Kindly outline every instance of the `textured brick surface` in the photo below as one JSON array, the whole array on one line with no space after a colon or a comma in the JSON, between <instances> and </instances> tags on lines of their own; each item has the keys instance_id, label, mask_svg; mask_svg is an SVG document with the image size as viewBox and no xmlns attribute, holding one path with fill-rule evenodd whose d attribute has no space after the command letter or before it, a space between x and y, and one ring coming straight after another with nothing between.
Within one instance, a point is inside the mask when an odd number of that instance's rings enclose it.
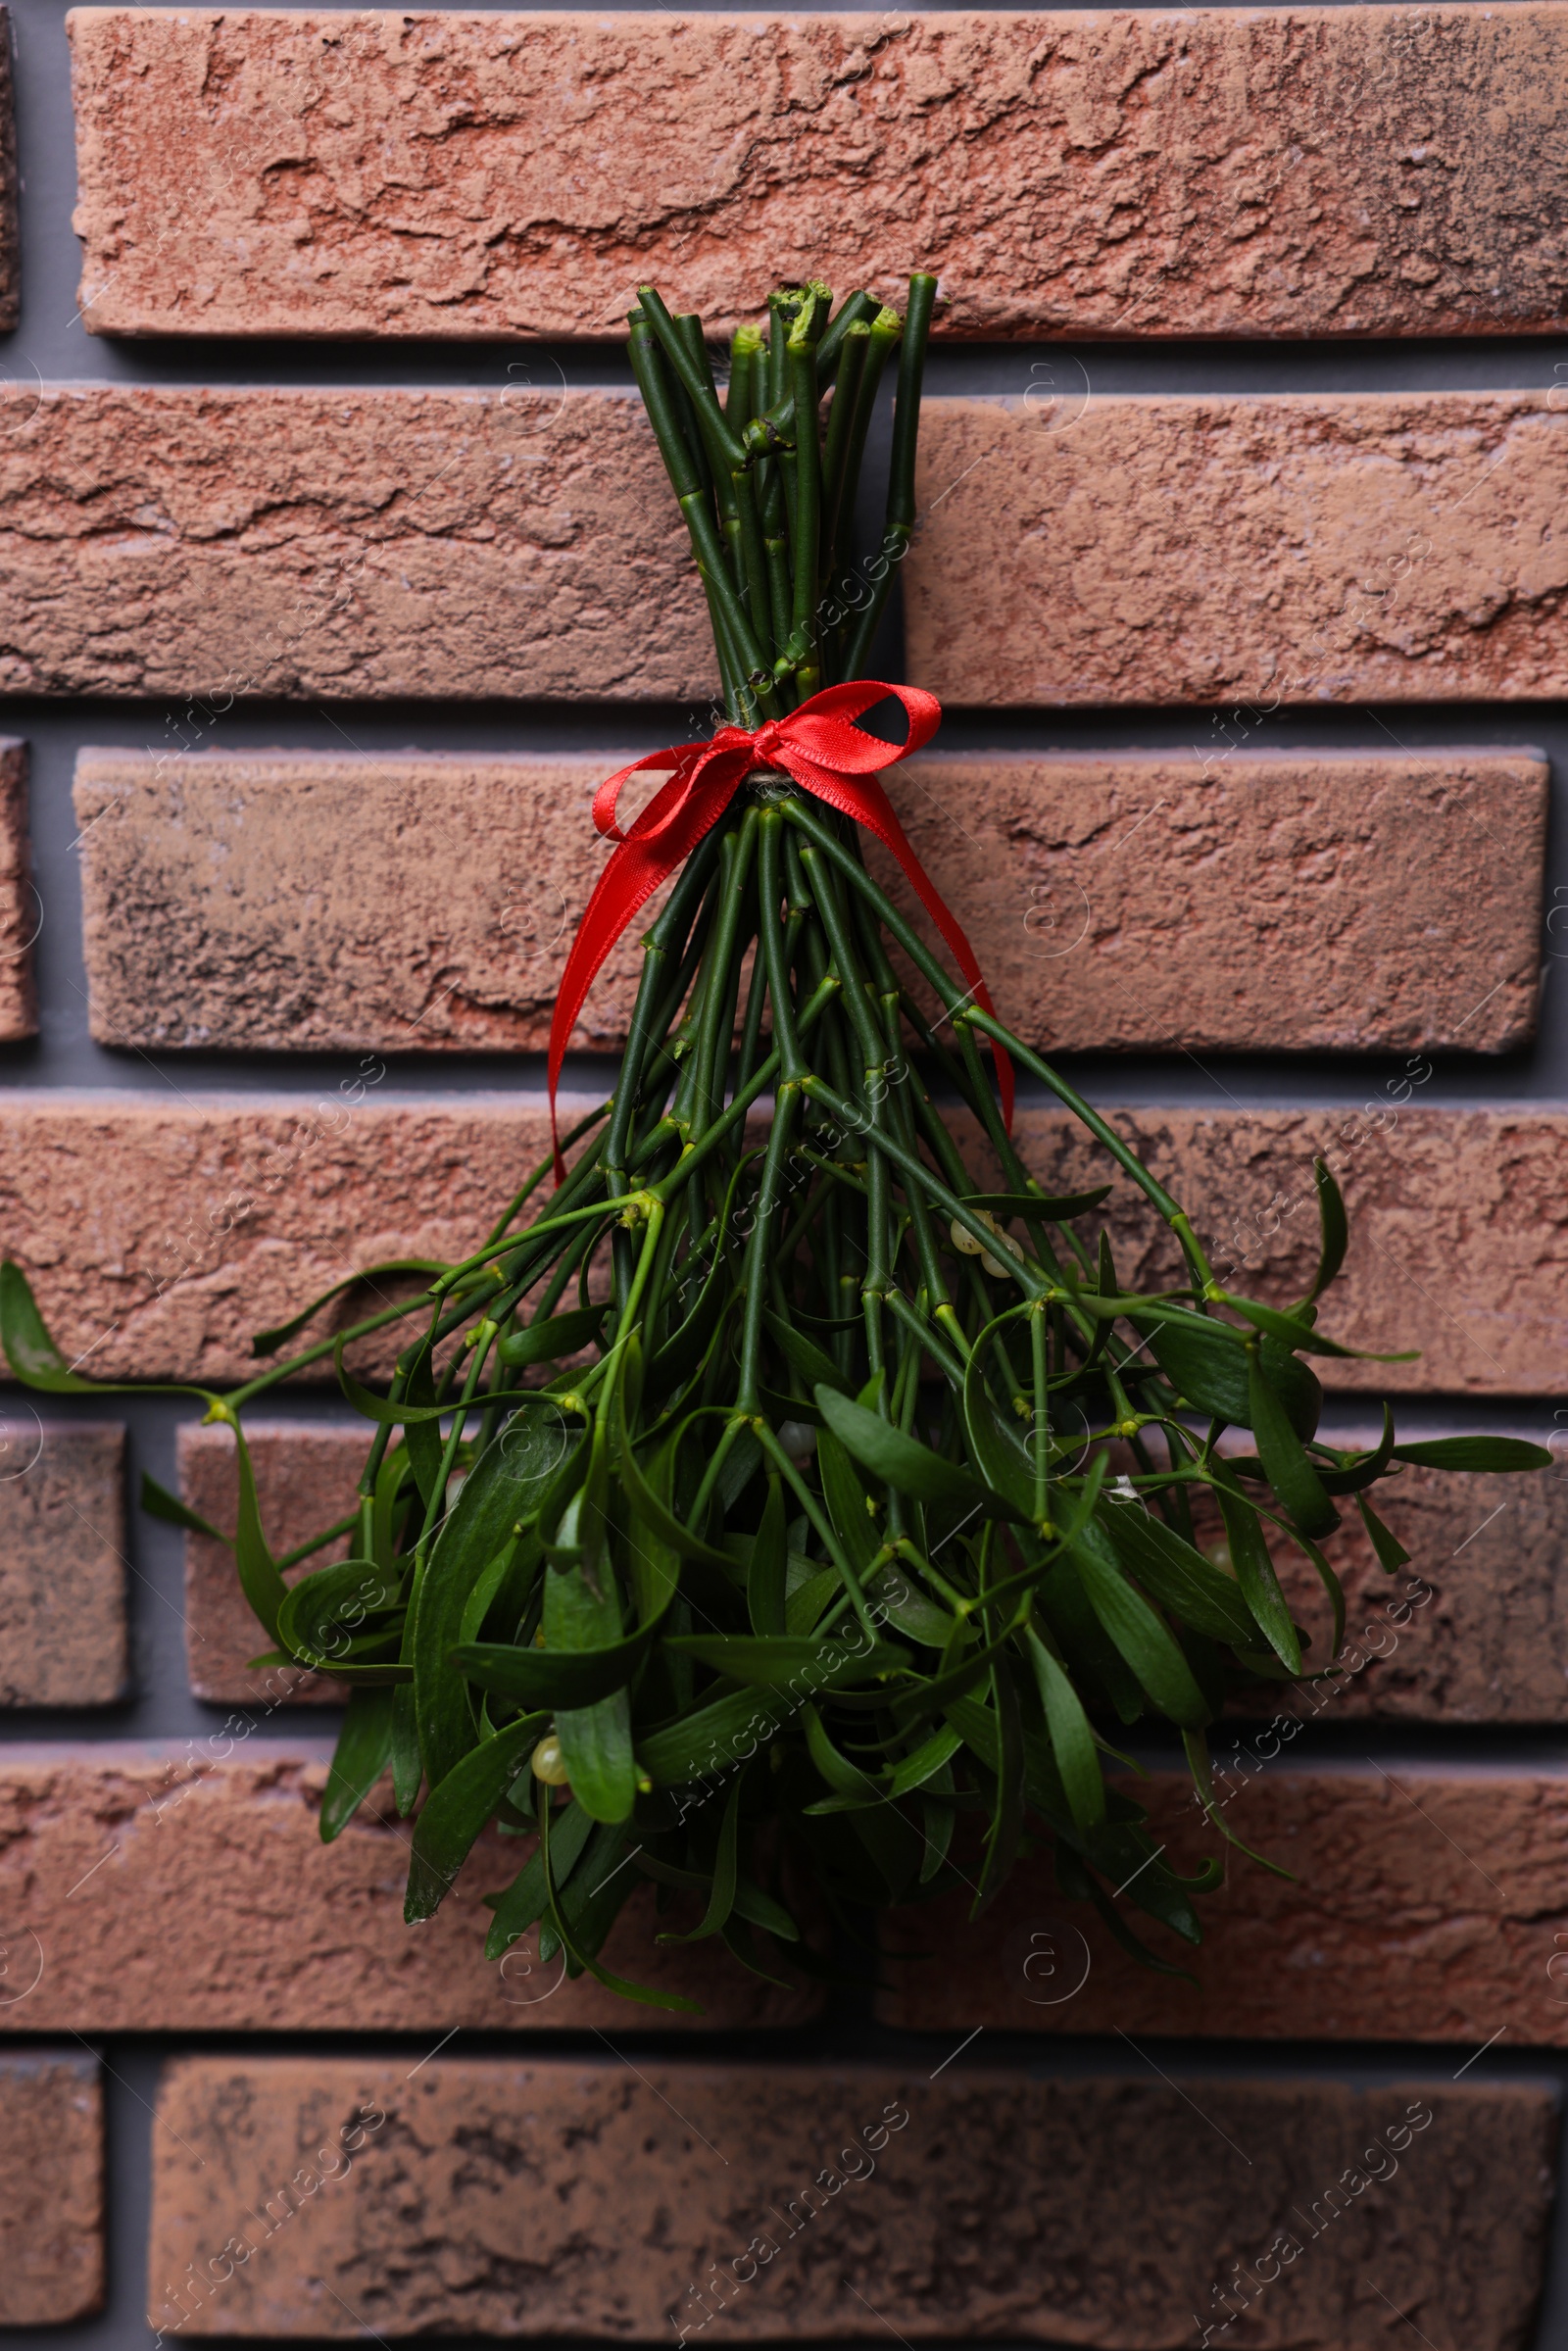
<instances>
[{"instance_id":1,"label":"textured brick surface","mask_svg":"<svg viewBox=\"0 0 1568 2351\"><path fill-rule=\"evenodd\" d=\"M229 1547L189 1532L184 1536L186 1646L191 1689L207 1700L275 1702L290 1700L341 1703L342 1684L288 1668L247 1669L247 1661L270 1646L244 1596ZM264 1529L274 1555L281 1556L347 1515L356 1507L356 1483L366 1461L371 1432L367 1424L334 1427L247 1421L246 1430ZM184 1423L176 1433L180 1497L227 1536L237 1524L237 1455L228 1430ZM314 1555L298 1572L347 1555L346 1537Z\"/></svg>"},{"instance_id":2,"label":"textured brick surface","mask_svg":"<svg viewBox=\"0 0 1568 2351\"><path fill-rule=\"evenodd\" d=\"M31 418L0 443L0 691L196 695L167 725L166 771L238 696L700 697L687 731L703 726L712 655L677 514L635 399L615 393L344 392L92 386L45 390ZM1079 415L1047 402L931 401L926 412L921 497L929 518L908 563L909 675L956 704L1210 703L1239 710L1209 748L1241 745L1281 702L1548 697L1568 692L1568 637L1559 611L1568 556L1550 524L1568 497L1568 421L1536 393L1105 399Z\"/></svg>"},{"instance_id":3,"label":"textured brick surface","mask_svg":"<svg viewBox=\"0 0 1568 2351\"><path fill-rule=\"evenodd\" d=\"M1284 1303L1304 1294L1316 1263L1319 1234L1311 1161L1321 1154L1333 1165L1348 1206L1350 1238L1344 1273L1322 1314L1326 1333L1362 1347L1421 1350L1420 1361L1391 1365L1315 1360L1325 1387L1394 1393L1483 1391L1553 1395L1568 1373L1568 1230L1560 1204L1565 1131L1555 1112L1410 1109L1430 1064L1418 1059L1413 1074L1385 1080L1356 1110L1169 1112L1140 1108L1115 1111L1118 1127L1188 1209L1218 1275L1232 1287ZM1104 1179L1104 1165L1079 1128L1053 1112L1021 1112L1016 1126L1023 1156L1048 1191ZM1106 1203L1119 1276L1133 1289L1181 1278L1163 1234L1125 1182Z\"/></svg>"},{"instance_id":4,"label":"textured brick surface","mask_svg":"<svg viewBox=\"0 0 1568 2351\"><path fill-rule=\"evenodd\" d=\"M682 696L703 690L712 662L700 591L680 570L685 535L635 395L282 390L90 386L44 389L29 418L0 442L0 690L204 696L197 710L170 713L164 729L169 759L240 696Z\"/></svg>"},{"instance_id":5,"label":"textured brick surface","mask_svg":"<svg viewBox=\"0 0 1568 2351\"><path fill-rule=\"evenodd\" d=\"M1453 750L1413 758L1344 755L1185 759L1164 755L933 758L894 772L890 788L927 867L968 931L1004 1015L1027 1041L1054 1050L1179 1044L1192 1048L1508 1047L1527 1036L1534 1019L1547 767L1530 755ZM93 1032L105 1044L277 1049L544 1048L568 946L606 852L588 818L593 790L628 754L566 759L201 754L163 767L148 754L94 749L78 756L75 784ZM575 1042L602 1049L619 1044L636 989L640 918L596 982Z\"/></svg>"},{"instance_id":6,"label":"textured brick surface","mask_svg":"<svg viewBox=\"0 0 1568 2351\"><path fill-rule=\"evenodd\" d=\"M1191 701L1234 707L1225 740L1243 745L1265 713L1282 702L1506 700L1562 694L1568 677L1568 629L1561 610L1568 552L1549 524L1568 492L1568 416L1551 412L1545 393L1459 393L1306 397L947 401L929 404L922 432L919 501L927 521L906 576L909 676L954 703L1059 706Z\"/></svg>"},{"instance_id":7,"label":"textured brick surface","mask_svg":"<svg viewBox=\"0 0 1568 2351\"><path fill-rule=\"evenodd\" d=\"M358 1267L411 1256L455 1259L476 1247L525 1174L549 1153L549 1121L539 1105L478 1095L457 1103L382 1107L373 1089L385 1064L348 1059L338 1087L281 1102L214 1100L199 1106L15 1093L0 1137L0 1212L11 1252L34 1278L44 1312L73 1358L92 1346L91 1365L103 1373L238 1380L255 1372L252 1333L276 1325ZM356 1292L345 1310L358 1317L419 1286L417 1277L402 1285L387 1279ZM312 1336L334 1328L330 1310L312 1326Z\"/></svg>"},{"instance_id":8,"label":"textured brick surface","mask_svg":"<svg viewBox=\"0 0 1568 2351\"><path fill-rule=\"evenodd\" d=\"M1553 331L1565 292L1568 30L1560 5L1079 14L868 14L815 19L288 13L87 9L74 12L84 318L100 331L360 334L605 334L651 274L681 308L730 316L761 287L824 270L835 285L898 282L915 253L942 276L952 330L968 334L1414 333Z\"/></svg>"},{"instance_id":9,"label":"textured brick surface","mask_svg":"<svg viewBox=\"0 0 1568 2351\"><path fill-rule=\"evenodd\" d=\"M126 1670L123 1496L123 1430L118 1426L42 1423L24 1400L10 1403L0 1425L0 1707L105 1705L122 1694Z\"/></svg>"},{"instance_id":10,"label":"textured brick surface","mask_svg":"<svg viewBox=\"0 0 1568 2351\"><path fill-rule=\"evenodd\" d=\"M1470 2351L1518 2351L1540 2284L1556 2133L1551 2097L1538 2089L1405 2081L1356 2092L1329 2082L1192 2081L1188 2092L1152 2079L1035 2082L977 2063L951 2075L815 2066L759 2074L646 2059L638 2072L600 2058L539 2065L437 2058L411 2082L401 2062L197 2057L165 2073L156 2133L149 2320L208 2335L482 2334L657 2340L713 2326L717 2339L1043 2339L1114 2351L1177 2351L1237 2256L1251 2262L1286 2235L1242 2339L1273 2351L1385 2351L1389 2296L1419 2325L1440 2312Z\"/></svg>"},{"instance_id":11,"label":"textured brick surface","mask_svg":"<svg viewBox=\"0 0 1568 2351\"><path fill-rule=\"evenodd\" d=\"M1127 1921L1197 1977L1196 1985L1157 1976L1122 1954L1091 1911L1060 1902L1048 1864L1017 1872L977 1930L967 1922L968 1896L902 1913L882 1930L891 1988L879 1995L878 2014L890 2025L945 2032L984 2026L1065 2033L1127 2032L1229 2037L1436 2040L1475 2046L1505 2031L1509 2046L1568 2044L1568 1779L1487 1765L1461 1770L1366 1760L1343 1767L1293 1768L1291 1741L1278 1733L1254 1742L1218 1785L1235 1836L1297 1874L1294 1885L1231 1853L1226 1886L1199 1903L1205 1937L1198 1952L1119 1903ZM1177 1866L1219 1843L1199 1816L1186 1775L1165 1772L1135 1784ZM1054 1972L1025 1974L1034 1931L1054 1937Z\"/></svg>"},{"instance_id":12,"label":"textured brick surface","mask_svg":"<svg viewBox=\"0 0 1568 2351\"><path fill-rule=\"evenodd\" d=\"M548 1151L548 1124L538 1104L494 1097L413 1106L322 1094L317 1102L215 1101L204 1107L16 1092L0 1139L0 1222L62 1346L103 1374L235 1380L254 1368L249 1335L279 1322L359 1266L409 1255L455 1258L478 1245L492 1217ZM1350 1204L1351 1249L1324 1327L1357 1345L1422 1347L1421 1361L1390 1367L1321 1361L1325 1385L1399 1392L1552 1394L1564 1388L1568 1347L1568 1217L1561 1183L1565 1121L1553 1110L1467 1111L1396 1108L1385 1091L1360 1111L1115 1111L1120 1126L1188 1206L1220 1273L1282 1298L1301 1294L1317 1257L1313 1154L1331 1155ZM1048 1190L1068 1191L1102 1178L1102 1162L1059 1114L1027 1109L1016 1126L1021 1151ZM1162 1237L1124 1182L1107 1204L1119 1269L1131 1285L1168 1279ZM353 1301L356 1315L393 1293L386 1283ZM1387 1084L1415 1092L1420 1074Z\"/></svg>"},{"instance_id":13,"label":"textured brick surface","mask_svg":"<svg viewBox=\"0 0 1568 2351\"><path fill-rule=\"evenodd\" d=\"M1547 768L1529 755L1442 750L1419 758L1228 754L1217 737L1199 759L1161 755L928 758L893 774L892 790L920 855L973 941L1002 1015L1021 1037L1047 1051L1139 1048L1275 1050L1455 1045L1478 1052L1524 1041L1534 1022ZM893 883L893 860L880 857L881 878Z\"/></svg>"},{"instance_id":14,"label":"textured brick surface","mask_svg":"<svg viewBox=\"0 0 1568 2351\"><path fill-rule=\"evenodd\" d=\"M1377 1489L1375 1506L1412 1555L1409 1565L1391 1578L1378 1565L1352 1507L1327 1548L1347 1590L1347 1641L1340 1678L1283 1698L1286 1708L1307 1722L1333 1723L1347 1717L1518 1725L1568 1721L1568 1609L1561 1566L1568 1549L1568 1461L1559 1460L1550 1471L1532 1476L1471 1476L1408 1467ZM1309 1563L1281 1543L1277 1564L1298 1622L1314 1631L1314 1659L1325 1659L1331 1625L1323 1589ZM1248 1715L1271 1716L1283 1696L1273 1686L1247 1702ZM1353 1433L1337 1423L1331 1442L1374 1444L1380 1430L1368 1422ZM1542 1431L1521 1429L1518 1433L1540 1442Z\"/></svg>"},{"instance_id":15,"label":"textured brick surface","mask_svg":"<svg viewBox=\"0 0 1568 2351\"><path fill-rule=\"evenodd\" d=\"M14 739L0 738L0 1042L15 1041L35 1035L37 1024L33 964L33 949L41 922L41 905L32 883L28 828L26 745Z\"/></svg>"},{"instance_id":16,"label":"textured brick surface","mask_svg":"<svg viewBox=\"0 0 1568 2351\"><path fill-rule=\"evenodd\" d=\"M0 2054L0 2326L59 2325L88 2316L102 2306L104 2281L102 2105L97 2060L85 2053L25 2053L13 2049ZM7 1975L0 1978L0 2030L8 2025L6 1984L14 1952L7 1946Z\"/></svg>"},{"instance_id":17,"label":"textured brick surface","mask_svg":"<svg viewBox=\"0 0 1568 2351\"><path fill-rule=\"evenodd\" d=\"M626 2025L627 2004L587 1979L567 1984L557 1962L542 1972L528 1937L498 1965L481 1955L490 1916L479 1896L508 1886L528 1854L529 1842L488 1833L433 1922L412 1929L402 1920L410 1830L379 1794L330 1846L320 1844L317 1828L328 1747L270 1741L252 1724L232 1721L202 1739L81 1749L10 1746L0 1756L0 1900L15 1982L28 1984L1 2014L7 2030L33 2032L361 2031L422 2033L474 2026L497 2032ZM706 1943L682 1952L655 1944L653 1901L634 1895L605 1949L609 1967L701 2000L709 2024L735 2027L796 2023L815 2012L818 1995L773 1990ZM661 2024L689 2027L705 2020L661 2012Z\"/></svg>"},{"instance_id":18,"label":"textured brick surface","mask_svg":"<svg viewBox=\"0 0 1568 2351\"><path fill-rule=\"evenodd\" d=\"M145 754L84 751L76 761L75 808L84 836L84 915L93 1033L104 1042L284 1050L370 1045L380 1050L544 1048L571 937L607 853L589 813L596 785L636 752L610 750L595 758L324 756L320 754L197 755L164 767ZM583 1050L621 1042L640 971L642 917L601 973L574 1041Z\"/></svg>"}]
</instances>

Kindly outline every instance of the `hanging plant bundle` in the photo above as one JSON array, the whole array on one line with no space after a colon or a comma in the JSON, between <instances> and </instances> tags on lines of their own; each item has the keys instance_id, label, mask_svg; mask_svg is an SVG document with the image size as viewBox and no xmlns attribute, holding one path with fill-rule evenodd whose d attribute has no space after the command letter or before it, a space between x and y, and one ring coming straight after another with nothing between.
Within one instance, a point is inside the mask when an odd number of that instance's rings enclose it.
<instances>
[{"instance_id":1,"label":"hanging plant bundle","mask_svg":"<svg viewBox=\"0 0 1568 2351\"><path fill-rule=\"evenodd\" d=\"M348 1701L320 1824L334 1837L386 1772L415 1826L407 1916L431 1915L490 1822L530 1838L514 1882L492 1891L491 1956L537 1929L541 1955L659 2006L691 2004L623 1981L600 1957L616 1913L645 1879L758 1973L824 1966L804 1928L965 1887L981 1912L1024 1856L1155 1965L1128 1911L1194 1944L1218 1855L1185 1878L1102 1763L1108 1736L1147 1721L1176 1729L1217 1839L1233 1838L1210 1787L1204 1736L1233 1692L1325 1669L1341 1641L1344 1602L1323 1544L1349 1509L1391 1572L1406 1557L1367 1496L1403 1462L1502 1470L1544 1464L1542 1449L1498 1439L1400 1445L1390 1412L1370 1451L1323 1445L1312 1358L1353 1353L1315 1327L1346 1248L1345 1208L1328 1167L1315 1167L1322 1254L1309 1294L1285 1312L1221 1287L1183 1209L1105 1120L998 1020L962 935L921 871L875 776L935 730L933 698L901 688L908 741L895 748L854 723L896 690L861 676L893 575L911 535L920 381L935 280L913 277L905 318L857 292L834 311L824 286L779 291L734 337L721 400L698 318L673 317L651 289L631 317L631 361L708 598L728 717L712 739L635 763L669 778L622 836L611 778L595 813L616 844L574 945L558 1009L550 1081L603 955L663 882L613 1095L536 1170L474 1251L419 1292L284 1356L337 1292L255 1342L269 1367L208 1408L238 1444L237 1571L275 1658L337 1676ZM326 1361L372 1429L348 1558L286 1582L263 1533L240 1413L281 1379ZM1102 1154L1104 1181L1068 1199L1043 1194L1009 1138L1012 1063L1066 1108ZM1097 1216L1113 1186L1134 1194L1172 1240L1170 1288L1125 1291ZM88 1389L50 1342L20 1270L5 1268L0 1322L15 1375L47 1391ZM854 545L862 458L885 368L899 355L884 531L869 563ZM1270 1552L1306 1558L1324 1585L1333 1633L1311 1669ZM900 859L958 967L941 960L865 868L861 826ZM344 1348L398 1322L409 1331L385 1396L353 1376ZM202 1526L151 1484L148 1507Z\"/></svg>"}]
</instances>

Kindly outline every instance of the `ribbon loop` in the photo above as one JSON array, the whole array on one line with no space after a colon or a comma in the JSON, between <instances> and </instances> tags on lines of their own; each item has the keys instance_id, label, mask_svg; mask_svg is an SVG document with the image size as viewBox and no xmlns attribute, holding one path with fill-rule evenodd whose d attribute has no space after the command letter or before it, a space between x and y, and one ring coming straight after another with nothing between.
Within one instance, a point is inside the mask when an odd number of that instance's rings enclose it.
<instances>
[{"instance_id":1,"label":"ribbon loop","mask_svg":"<svg viewBox=\"0 0 1568 2351\"><path fill-rule=\"evenodd\" d=\"M760 765L778 766L814 797L866 827L890 850L936 925L978 1004L990 1013L995 1010L967 938L928 877L875 775L927 744L942 716L938 700L926 691L860 679L825 688L781 719L767 721L754 733L726 723L707 742L683 744L644 756L606 779L595 794L592 817L597 831L614 844L579 924L557 997L549 1049L548 1086L558 1186L565 1174L556 1114L559 1078L571 1032L594 980L615 944L650 897L688 857L723 813L749 770ZM669 778L624 831L614 815L620 790L633 774L665 771ZM889 697L902 704L909 725L903 745L888 744L852 722ZM1004 1117L1010 1130L1013 1104L1012 1066L1002 1047L992 1044Z\"/></svg>"}]
</instances>

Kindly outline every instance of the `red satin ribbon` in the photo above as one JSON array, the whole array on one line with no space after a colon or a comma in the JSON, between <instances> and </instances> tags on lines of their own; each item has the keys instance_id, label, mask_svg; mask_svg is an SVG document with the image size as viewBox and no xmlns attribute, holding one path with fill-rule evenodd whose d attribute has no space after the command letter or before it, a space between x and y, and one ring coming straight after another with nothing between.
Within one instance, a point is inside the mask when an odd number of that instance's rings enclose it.
<instances>
[{"instance_id":1,"label":"red satin ribbon","mask_svg":"<svg viewBox=\"0 0 1568 2351\"><path fill-rule=\"evenodd\" d=\"M596 795L592 813L597 831L616 844L584 911L563 977L552 1025L548 1080L558 1185L564 1173L556 1116L557 1088L567 1042L594 979L621 934L655 891L690 855L723 812L747 773L761 766L781 768L810 793L867 828L892 852L937 927L981 1007L995 1011L965 934L923 870L875 773L922 748L935 732L942 715L937 698L922 690L858 679L823 689L784 717L751 732L726 724L710 741L672 747L645 756L605 780ZM670 778L623 833L613 814L619 791L630 775L647 770L673 770ZM901 703L908 719L908 736L901 746L880 741L851 721L888 697ZM1012 1065L1001 1046L992 1044L1004 1112L1010 1130L1013 1106Z\"/></svg>"}]
</instances>

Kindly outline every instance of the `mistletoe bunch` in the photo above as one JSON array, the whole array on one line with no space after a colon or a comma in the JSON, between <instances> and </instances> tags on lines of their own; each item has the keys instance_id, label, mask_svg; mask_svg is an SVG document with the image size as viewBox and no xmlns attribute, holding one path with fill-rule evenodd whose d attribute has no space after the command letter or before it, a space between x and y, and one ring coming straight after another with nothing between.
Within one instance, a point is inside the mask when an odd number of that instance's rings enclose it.
<instances>
[{"instance_id":1,"label":"mistletoe bunch","mask_svg":"<svg viewBox=\"0 0 1568 2351\"><path fill-rule=\"evenodd\" d=\"M237 1573L276 1659L335 1675L348 1698L320 1824L334 1837L386 1773L414 1828L408 1917L431 1915L489 1823L529 1840L517 1875L490 1892L492 1958L537 1928L541 1952L645 2002L691 2005L612 1974L600 1954L623 1902L646 1880L693 1921L673 1940L719 1936L748 1968L825 1967L802 1926L969 1887L981 1912L1025 1855L1154 1965L1126 1909L1197 1943L1196 1897L1219 1882L1219 1856L1182 1877L1104 1760L1126 1726L1174 1725L1216 1837L1235 1842L1210 1788L1204 1733L1235 1693L1307 1671L1273 1553L1298 1551L1322 1578L1339 1649L1344 1602L1325 1545L1349 1508L1391 1572L1406 1557L1368 1497L1402 1463L1507 1470L1544 1464L1541 1449L1498 1439L1401 1445L1387 1407L1378 1444L1350 1452L1321 1443L1315 1358L1355 1352L1317 1328L1348 1241L1339 1189L1317 1164L1322 1254L1309 1292L1285 1310L1221 1286L1184 1210L1108 1123L950 972L865 869L856 826L776 766L760 766L724 798L648 930L641 982L613 1095L565 1140L572 1162L552 1195L547 1158L462 1263L367 1268L427 1284L284 1355L353 1286L343 1284L254 1343L269 1366L229 1395L196 1391L238 1445ZM646 292L631 318L631 360L708 599L730 726L753 733L860 673L914 514L914 449L934 280L914 277L905 318L858 292L835 309L818 283L769 296L766 323L736 332L721 399L701 325ZM354 1517L282 1562L268 1547L242 1427L243 1408L281 1380L327 1366L372 1430ZM1044 1194L1015 1151L982 1048L1001 1049L1082 1125L1103 1157L1106 1181L1069 1198ZM16 1266L0 1275L0 1335L17 1377L52 1393L94 1386L66 1367ZM1174 1238L1169 1288L1127 1291L1097 1214L1119 1184ZM858 560L854 527L868 429L892 354L900 358L883 528L870 562ZM394 1325L408 1332L385 1394L349 1369L347 1350ZM984 1140L985 1178L955 1140L954 1113ZM149 1482L148 1507L202 1526ZM350 1558L308 1565L346 1533Z\"/></svg>"}]
</instances>

